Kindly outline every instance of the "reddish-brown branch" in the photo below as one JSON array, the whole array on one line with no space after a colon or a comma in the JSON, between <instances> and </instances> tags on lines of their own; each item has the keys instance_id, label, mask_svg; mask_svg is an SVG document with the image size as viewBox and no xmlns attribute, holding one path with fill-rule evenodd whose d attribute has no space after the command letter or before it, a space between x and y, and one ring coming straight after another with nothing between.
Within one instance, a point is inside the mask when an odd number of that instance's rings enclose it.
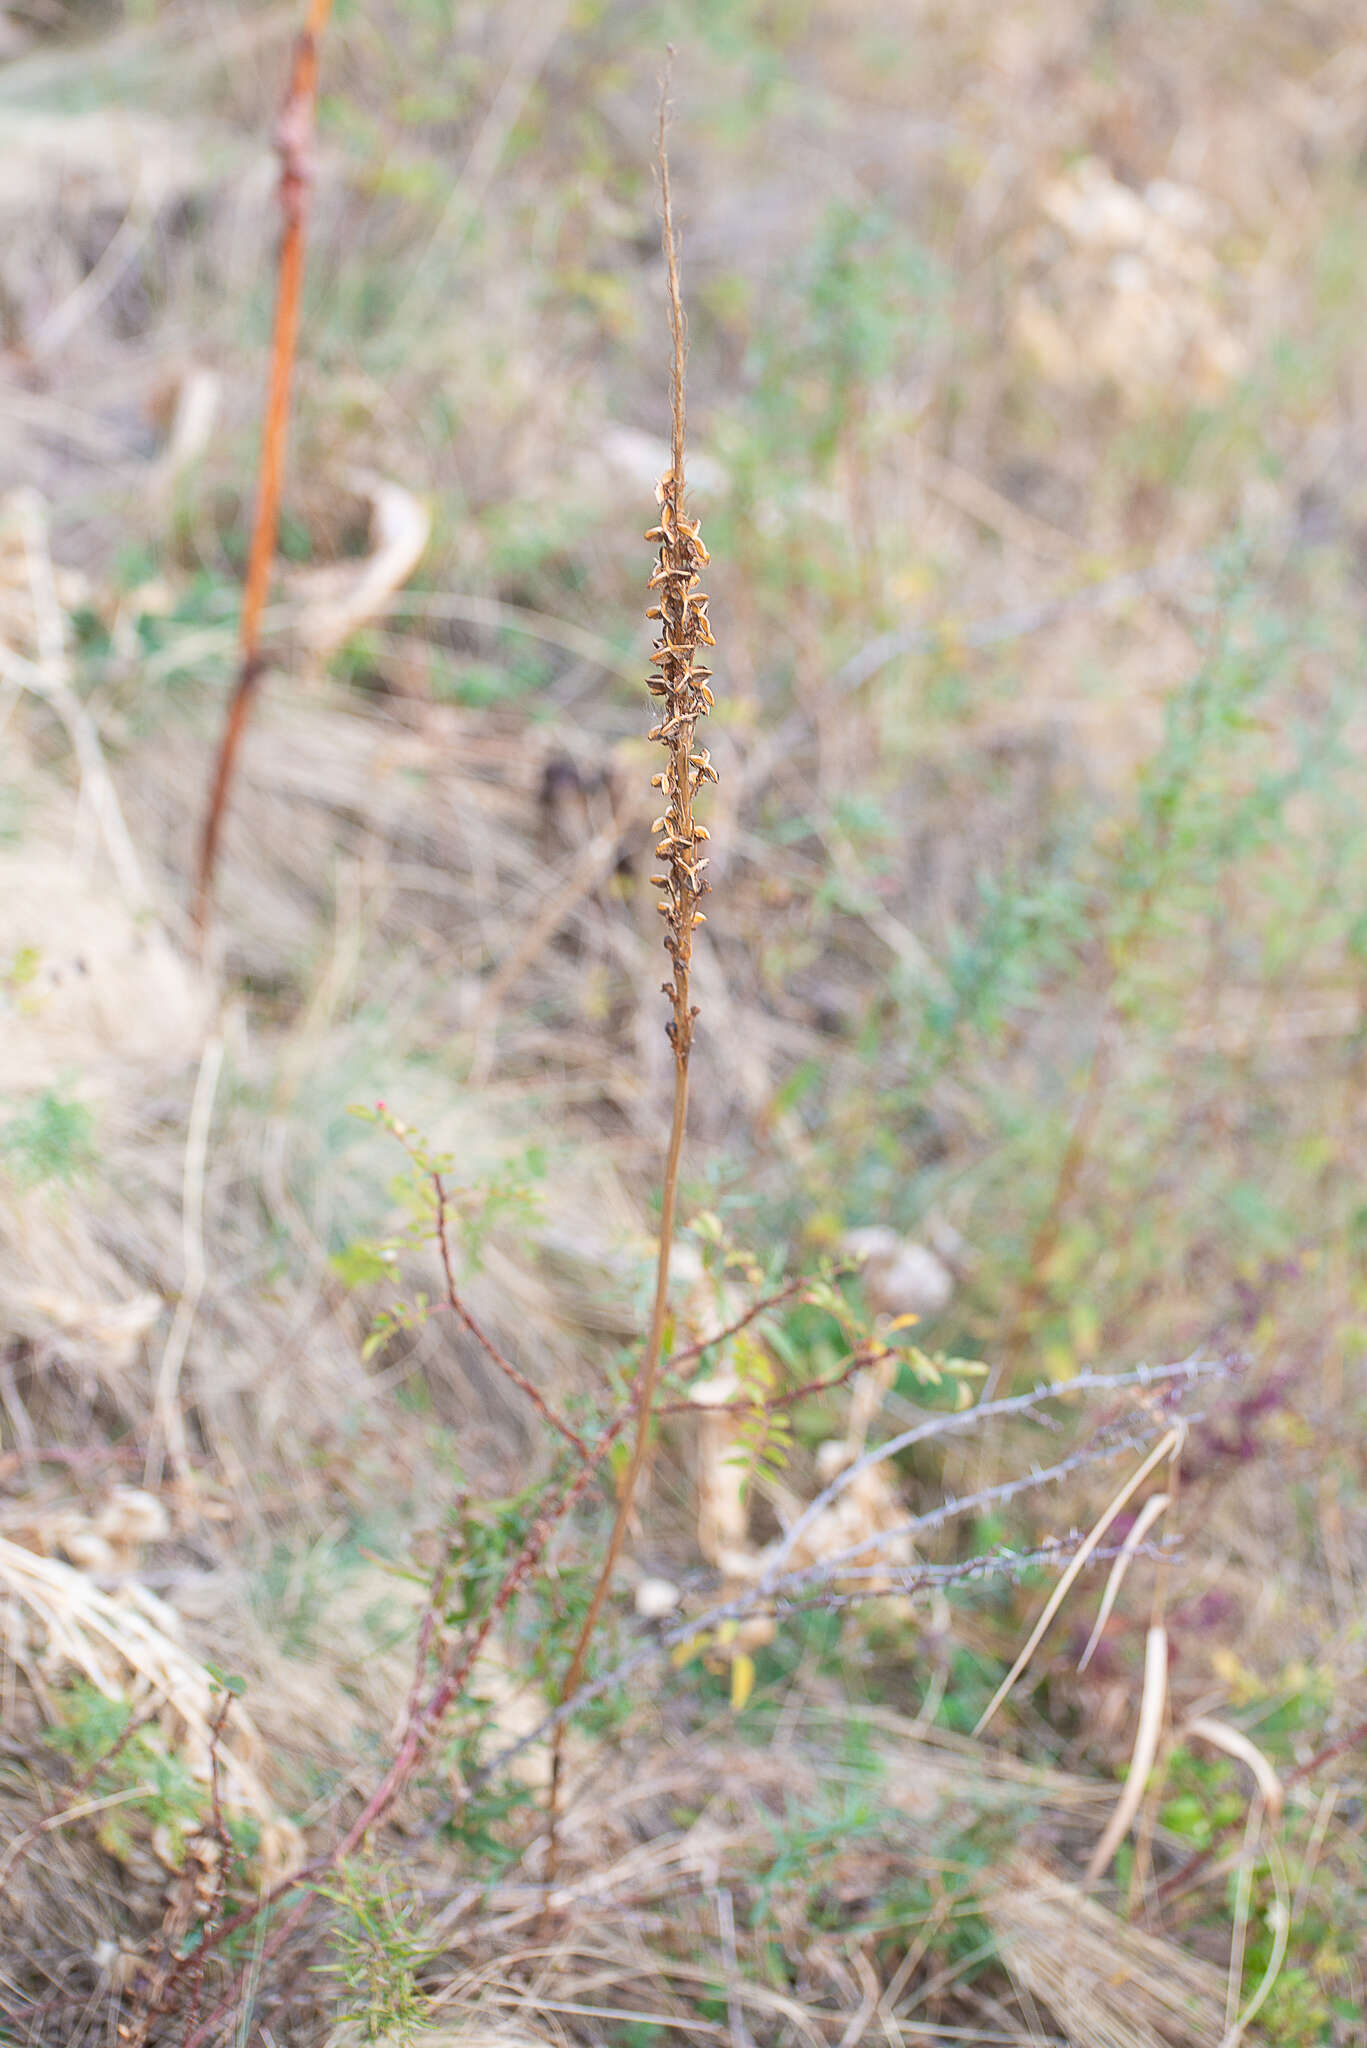
<instances>
[{"instance_id":1,"label":"reddish-brown branch","mask_svg":"<svg viewBox=\"0 0 1367 2048\"><path fill-rule=\"evenodd\" d=\"M312 150L319 44L333 0L309 0L307 21L295 45L289 86L274 140L282 163L278 193L282 222L267 404L262 432L258 494L240 621L240 667L215 764L203 826L194 916L198 931L207 929L217 852L240 745L264 667L260 646L261 624L276 547L288 425L291 383L297 343L307 201L313 177Z\"/></svg>"},{"instance_id":2,"label":"reddish-brown branch","mask_svg":"<svg viewBox=\"0 0 1367 2048\"><path fill-rule=\"evenodd\" d=\"M312 1908L312 1896L307 1889L352 1854L394 1805L415 1772L451 1707L457 1702L492 1631L538 1565L555 1530L574 1509L629 1420L633 1409L627 1404L603 1432L568 1485L540 1512L479 1624L448 1659L425 1701L422 1696L426 1658L435 1632L444 1568L436 1574L420 1628L414 1679L399 1745L386 1771L341 1839L330 1849L221 1924L200 1945L210 1953L290 1893L301 1889L305 1892L260 1946L258 1964L276 1955ZM233 2011L240 1984L186 2038L182 2048L204 2048L216 2027Z\"/></svg>"},{"instance_id":3,"label":"reddish-brown branch","mask_svg":"<svg viewBox=\"0 0 1367 2048\"><path fill-rule=\"evenodd\" d=\"M797 1296L812 1284L809 1278L801 1275L773 1294L755 1303L733 1322L705 1339L701 1339L671 1354L664 1364L664 1371L670 1371L699 1357L712 1348L722 1344L741 1332L761 1316Z\"/></svg>"},{"instance_id":4,"label":"reddish-brown branch","mask_svg":"<svg viewBox=\"0 0 1367 2048\"><path fill-rule=\"evenodd\" d=\"M205 1940L220 1918L232 1871L233 1845L223 1814L221 1791L220 1748L233 1694L225 1692L211 1729L209 1753L211 1777L211 1836L218 1848L218 1858L214 1873L212 1900L200 1929L200 1939L187 1959L192 1989L184 2030L187 2035L193 2030L202 2002L206 1956Z\"/></svg>"},{"instance_id":5,"label":"reddish-brown branch","mask_svg":"<svg viewBox=\"0 0 1367 2048\"><path fill-rule=\"evenodd\" d=\"M1355 1725L1348 1733L1322 1749L1304 1763L1284 1774L1283 1784L1302 1782L1312 1776L1326 1763L1367 1742L1367 1719Z\"/></svg>"},{"instance_id":6,"label":"reddish-brown branch","mask_svg":"<svg viewBox=\"0 0 1367 2048\"><path fill-rule=\"evenodd\" d=\"M656 1416L703 1412L713 1415L731 1413L770 1413L788 1408L822 1393L837 1389L848 1383L858 1372L897 1355L890 1346L874 1343L854 1354L838 1372L824 1378L813 1380L774 1396L743 1396L724 1402L703 1404L687 1398L656 1406Z\"/></svg>"},{"instance_id":7,"label":"reddish-brown branch","mask_svg":"<svg viewBox=\"0 0 1367 2048\"><path fill-rule=\"evenodd\" d=\"M447 1228L447 1197L440 1172L433 1171L431 1177L437 1198L436 1215L437 1238L447 1293L447 1304L497 1368L531 1401L548 1425L573 1447L583 1460L594 1456L585 1440L553 1411L533 1383L500 1352L466 1307L457 1290Z\"/></svg>"}]
</instances>

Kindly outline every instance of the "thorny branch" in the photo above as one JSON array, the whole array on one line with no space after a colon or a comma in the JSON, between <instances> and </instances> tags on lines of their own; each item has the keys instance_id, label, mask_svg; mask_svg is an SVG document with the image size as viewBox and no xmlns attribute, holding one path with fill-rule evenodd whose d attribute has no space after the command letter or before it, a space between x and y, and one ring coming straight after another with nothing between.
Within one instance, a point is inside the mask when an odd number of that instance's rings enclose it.
<instances>
[{"instance_id":1,"label":"thorny branch","mask_svg":"<svg viewBox=\"0 0 1367 2048\"><path fill-rule=\"evenodd\" d=\"M800 1539L828 1506L870 1467L932 1438L961 1433L993 1418L1030 1413L1049 1403L1082 1393L1118 1391L1133 1387L1167 1389L1198 1379L1233 1372L1243 1361L1232 1358L1192 1359L1157 1367L1138 1366L1116 1376L1084 1371L1063 1385L1043 1383L1021 1394L984 1402L950 1415L935 1415L869 1450L844 1469L813 1500L786 1535L774 1568L780 1571Z\"/></svg>"},{"instance_id":2,"label":"thorny branch","mask_svg":"<svg viewBox=\"0 0 1367 2048\"><path fill-rule=\"evenodd\" d=\"M421 1763L452 1706L459 1700L476 1662L496 1626L540 1562L553 1533L575 1507L625 1427L632 1410L626 1406L604 1431L572 1480L538 1515L481 1620L451 1647L429 1691L424 1695L425 1666L436 1631L444 1567L437 1572L420 1629L414 1676L403 1727L393 1760L353 1821L335 1845L218 1926L201 1944L208 1953L294 1892L302 1893L260 1946L258 1964L278 1953L312 1909L313 1895L308 1888L352 1855L395 1804ZM187 2036L181 2048L204 2048L217 2026L235 2010L245 1971L209 2016Z\"/></svg>"},{"instance_id":3,"label":"thorny branch","mask_svg":"<svg viewBox=\"0 0 1367 2048\"><path fill-rule=\"evenodd\" d=\"M200 1938L189 1960L191 1995L184 2031L191 2032L198 2017L202 2000L206 1957L205 1938L213 1932L221 1917L232 1869L233 1843L225 1822L222 1804L219 1749L233 1697L232 1692L225 1692L211 1729L209 1753L211 1784L210 1840L216 1845L217 1853L209 1902L200 1930Z\"/></svg>"},{"instance_id":4,"label":"thorny branch","mask_svg":"<svg viewBox=\"0 0 1367 2048\"><path fill-rule=\"evenodd\" d=\"M944 1567L860 1563L897 1538L921 1534L971 1512L980 1512L1126 1451L1145 1439L1131 1427L1085 1447L1051 1466L953 1500L809 1567L784 1572L781 1560L754 1586L700 1615L681 1620L636 1648L598 1679L561 1688L561 1699L538 1727L503 1751L478 1773L477 1784L487 1783L528 1746L555 1736L579 1709L688 1641L734 1620L782 1612L837 1595L844 1605L861 1598L920 1591L939 1583ZM260 1961L277 1954L312 1909L311 1886L353 1852L392 1807L417 1770L451 1707L457 1702L490 1635L541 1561L552 1534L576 1505L633 1414L628 1404L606 1428L571 1481L542 1508L480 1621L451 1647L430 1685L425 1683L427 1664L437 1632L445 1564L435 1574L421 1625L403 1733L389 1767L337 1844L204 1936L201 1946L206 1954L292 1893L301 1894L263 1942ZM1152 1390L1167 1396L1197 1380L1236 1369L1238 1361L1193 1359L1153 1368L1139 1367L1114 1375L1086 1373L1062 1388L1050 1385L962 1412L935 1415L868 1453L826 1490L832 1497L856 1472L914 1442L951 1435L993 1414L1023 1414L1078 1393L1100 1395ZM215 2029L234 2009L240 1986L236 1983L212 2013L188 2034L182 2048L205 2048ZM1020 1558L1003 1552L1000 1569L1023 1569ZM984 1570L997 1560L969 1560L969 1570ZM805 1516L790 1530L784 1549L788 1553Z\"/></svg>"},{"instance_id":5,"label":"thorny branch","mask_svg":"<svg viewBox=\"0 0 1367 2048\"><path fill-rule=\"evenodd\" d=\"M745 1395L724 1402L706 1403L706 1412L716 1416L730 1413L758 1415L782 1411L823 1393L839 1389L864 1370L898 1355L893 1348L876 1340L852 1354L843 1367L828 1376L809 1381L775 1395ZM698 1412L699 1405L694 1399L682 1399L658 1406L655 1412L659 1416Z\"/></svg>"},{"instance_id":6,"label":"thorny branch","mask_svg":"<svg viewBox=\"0 0 1367 2048\"><path fill-rule=\"evenodd\" d=\"M972 1513L981 1513L1138 1447L1153 1436L1129 1428L1105 1442L1093 1442L1054 1464L947 1501L815 1564L784 1572L781 1556L762 1579L727 1602L665 1628L573 1695L567 1695L531 1731L493 1757L474 1781L485 1785L530 1746L553 1736L568 1718L607 1692L617 1692L635 1673L699 1634L775 1610L770 1604L859 1576L859 1558L907 1536L921 1536ZM968 1420L995 1412L1026 1413L1075 1390L1099 1395L1151 1388L1177 1391L1194 1380L1236 1370L1237 1360L1189 1360L1168 1366L1136 1366L1127 1372L1087 1372L1068 1382L1068 1389L1048 1386L951 1415L930 1415L918 1429L876 1447L868 1462L890 1455L909 1436L917 1442L958 1433ZM891 1582L898 1567L878 1566L867 1597L877 1597L901 1588ZM787 1536L782 1550L789 1555L800 1519ZM862 1459L839 1477L847 1480L863 1463Z\"/></svg>"}]
</instances>

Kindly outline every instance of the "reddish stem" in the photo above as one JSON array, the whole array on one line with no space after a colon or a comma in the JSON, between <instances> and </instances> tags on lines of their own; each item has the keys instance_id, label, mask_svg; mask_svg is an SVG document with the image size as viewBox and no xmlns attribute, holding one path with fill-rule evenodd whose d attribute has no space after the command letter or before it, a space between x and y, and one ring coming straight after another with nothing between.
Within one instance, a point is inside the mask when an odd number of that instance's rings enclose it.
<instances>
[{"instance_id":1,"label":"reddish stem","mask_svg":"<svg viewBox=\"0 0 1367 2048\"><path fill-rule=\"evenodd\" d=\"M274 140L282 163L278 195L284 225L280 245L267 403L262 432L259 487L240 621L240 668L216 759L203 826L194 914L196 929L202 934L208 925L218 846L240 746L264 667L260 646L260 629L277 541L293 368L297 343L307 201L313 177L312 146L319 43L333 0L310 0L305 26L295 44L290 82Z\"/></svg>"},{"instance_id":2,"label":"reddish stem","mask_svg":"<svg viewBox=\"0 0 1367 2048\"><path fill-rule=\"evenodd\" d=\"M533 1383L501 1353L477 1323L460 1297L456 1286L447 1230L447 1197L440 1172L433 1171L431 1177L437 1196L437 1235L449 1306L495 1366L527 1396L547 1423L571 1445L582 1459L589 1459L593 1454L583 1438L553 1411Z\"/></svg>"}]
</instances>

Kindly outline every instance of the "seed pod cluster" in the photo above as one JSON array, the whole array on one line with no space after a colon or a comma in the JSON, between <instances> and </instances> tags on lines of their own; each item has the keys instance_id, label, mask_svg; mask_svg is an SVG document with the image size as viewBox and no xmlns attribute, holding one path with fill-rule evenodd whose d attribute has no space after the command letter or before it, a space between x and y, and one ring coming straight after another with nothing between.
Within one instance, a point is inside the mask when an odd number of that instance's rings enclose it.
<instances>
[{"instance_id":1,"label":"seed pod cluster","mask_svg":"<svg viewBox=\"0 0 1367 2048\"><path fill-rule=\"evenodd\" d=\"M659 546L649 588L658 595L646 614L659 628L652 659L659 673L648 678L648 688L658 701L659 721L648 735L667 749L667 766L651 780L663 799L663 814L652 823L652 832L659 835L655 856L664 863L665 873L652 877L652 885L663 893L658 908L667 928L664 944L673 964L673 979L662 986L674 1012L667 1029L677 1062L687 1064L697 1009L690 1006L689 982L694 928L706 920L697 906L710 885L705 881L707 832L693 817L693 801L705 783L718 781L706 748L696 744L696 721L712 708L711 671L698 663L698 650L715 644L707 617L708 595L699 588L700 571L710 560L697 524L683 515L682 478L672 469L658 484L659 522L645 537Z\"/></svg>"}]
</instances>

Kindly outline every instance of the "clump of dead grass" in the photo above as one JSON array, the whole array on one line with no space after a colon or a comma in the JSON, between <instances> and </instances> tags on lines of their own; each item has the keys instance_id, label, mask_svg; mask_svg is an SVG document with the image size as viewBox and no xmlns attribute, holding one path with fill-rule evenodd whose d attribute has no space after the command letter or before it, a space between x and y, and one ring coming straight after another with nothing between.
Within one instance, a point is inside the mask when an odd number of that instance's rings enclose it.
<instances>
[{"instance_id":1,"label":"clump of dead grass","mask_svg":"<svg viewBox=\"0 0 1367 2048\"><path fill-rule=\"evenodd\" d=\"M388 990L391 959L366 954L361 934L368 918L394 913L392 890L402 898L394 920L429 958L458 954L449 1009L444 1009L432 1035L460 1026L459 993L474 999L491 960L497 965L501 933L484 934L479 944L467 937L490 912L480 909L479 861L492 865L494 897L531 890L539 884L528 821L535 819L534 786L517 733L427 708L400 732L401 717L346 716L347 736L329 753L331 731L344 716L336 696L322 705L293 702L279 707L278 721L259 757L254 791L243 778L250 802L241 833L246 862L238 884L240 953L265 970L260 987L279 1018L316 979L312 963L300 966L300 949L317 948L326 992L307 1032L300 1031L293 1045L288 1093L300 1071L344 1053L348 1036L325 1031L318 1018L329 1006L345 1008L355 988L379 977ZM560 1020L581 1017L575 1005L585 989L600 984L624 943L624 933L610 925L594 896L579 893L564 914L565 930L553 921L533 961L535 992L553 1024L518 1017L493 1052L498 1074L515 1076L512 1094L547 1061L562 1060L577 1072L594 1115L605 1102L645 1139L630 1167L640 1180L641 1157L657 1126L653 1102L619 1076L599 1086L591 1064L601 1051L591 1027L567 1033ZM310 1323L305 1306L307 1291L286 1297L280 1317L272 1321L265 1307L243 1308L234 1329L234 1385L222 1403L209 1375L191 1374L187 1390L200 1402L206 1447L213 1460L236 1461L243 1499L251 1499L243 1448L256 1449L288 1425L299 1382L290 1377L290 1395L262 1417L259 1430L248 1420L263 1379L278 1382L277 1359L298 1356L286 1340L295 1321L308 1330L311 1367L322 1347L340 1360L346 1348L344 1332L334 1344L330 1315ZM41 1428L54 1419L65 1437L88 1427L89 1413L51 1401L53 1385L74 1354L99 1357L104 1343L99 1290L75 1286L64 1298L60 1314L43 1306L54 1298L41 1289L19 1333L26 1344L40 1342L59 1363L51 1381L37 1390L22 1359L20 1376ZM159 1175L159 1198L141 1215L139 1235L154 1247L158 1238L179 1253L181 1163L178 1139L190 1097L191 1050L173 1116L168 1114L161 1146L171 1162ZM765 1019L757 1021L746 1051L755 1102L768 1104L774 1074L801 1051L820 1058L830 1051L816 1037L802 1037L795 1010L785 1018L786 1037ZM1062 726L1066 717L1090 717L1096 706L1043 705L1029 682L1008 713L993 714L976 735L951 734L953 747L973 746L988 729L1008 729L1020 760L1019 735L1038 716ZM932 504L928 530L962 552L970 517L989 516L1009 528L1011 505L966 493L951 464L946 485L977 511L952 520ZM371 862L367 871L359 854L355 861L356 888L346 904L340 889L335 927L321 932L329 896L327 872L330 848L343 836ZM106 1214L78 1243L53 1254L69 1281L94 1268L116 1224ZM1047 688L1069 673L1079 632L1086 638L1087 623L1063 617L1036 665L1057 671ZM961 840L977 836L944 831L942 818L925 825L924 866L938 875L954 871ZM180 822L173 787L183 768L183 751L174 745L160 781L158 827L173 850ZM137 1428L144 1417L146 1364L158 1354L140 1345L119 1366ZM340 1376L310 1379L304 1402L333 1400L341 1388L365 1397L363 1380ZM826 717L825 760L840 743L843 723L849 745L862 744L863 728L838 712ZM1285 1562L1276 1555L1251 1568L1244 1554L1227 1562L1231 1581L1241 1573L1267 1585ZM169 1252L162 1257L154 1286L169 1305L179 1288L179 1269ZM740 1099L722 1061L716 1090L703 1099L723 1118L726 1104ZM992 434L980 419L967 434L968 461L989 460ZM779 922L784 916L784 859L770 851L768 887L777 895ZM229 1250L228 1265L239 1273L243 1239L226 1231L220 1211L217 1243ZM1142 633L1143 691L1154 694L1153 632ZM751 984L741 976L738 1008L728 987L719 992L744 1025ZM869 931L897 936L896 927L876 903L869 913ZM1351 1589L1351 1549L1345 1538L1336 1553L1342 1588ZM240 1122L216 1141L231 1153L242 1134L249 1152L252 1138ZM441 782L430 801L412 794L415 774ZM133 1268L110 1294L115 1306L125 1305L120 1286L136 1287L141 1273ZM1026 45L1037 44L1048 28L1035 23L1019 31ZM990 550L979 549L968 573L983 579ZM927 905L913 896L914 909L893 905L914 926ZM209 1325L216 1349L226 1304L219 1302ZM872 951L872 970L881 975L884 960L873 939L860 939ZM1181 624L1168 617L1159 622L1163 633L1181 638ZM772 906L767 896L754 931L763 932ZM255 1179L246 1174L233 1184L250 1198ZM135 832L139 852L145 854L154 834ZM471 1399L462 1388L451 1411L458 1415ZM795 923L806 915L796 894L790 919ZM311 850L299 858L301 821ZM577 2022L587 2033L600 2023L581 2015ZM241 1195L225 1187L225 1199L241 1206ZM995 599L998 566L992 555L991 582ZM1014 557L1008 557L1005 580L1017 573ZM1077 2027L1085 2029L1087 2010L1079 2006ZM128 817L136 825L138 805L128 802ZM126 1299L134 1305L149 1298L132 1291ZM898 525L898 507L892 506L889 524ZM524 1984L519 1995L529 1999L535 1992ZM849 2024L858 2018L858 2006L850 2006ZM283 879L292 865L306 870ZM1335 1527L1331 1516L1325 1524L1328 1539ZM542 1327L539 1302L532 1321ZM396 880L401 862L407 879ZM585 2003L596 1994L585 1986ZM1105 110L1097 118L1105 133ZM449 765L459 754L461 770Z\"/></svg>"},{"instance_id":2,"label":"clump of dead grass","mask_svg":"<svg viewBox=\"0 0 1367 2048\"><path fill-rule=\"evenodd\" d=\"M1225 1974L1176 1945L1118 1917L1076 1883L1034 1855L1013 1856L983 1896L983 1910L999 1944L1002 1959L1016 1982L1053 2012L1073 2040L1093 2048L1151 2048L1157 2041L1178 2048L1219 2048L1228 2041Z\"/></svg>"}]
</instances>

